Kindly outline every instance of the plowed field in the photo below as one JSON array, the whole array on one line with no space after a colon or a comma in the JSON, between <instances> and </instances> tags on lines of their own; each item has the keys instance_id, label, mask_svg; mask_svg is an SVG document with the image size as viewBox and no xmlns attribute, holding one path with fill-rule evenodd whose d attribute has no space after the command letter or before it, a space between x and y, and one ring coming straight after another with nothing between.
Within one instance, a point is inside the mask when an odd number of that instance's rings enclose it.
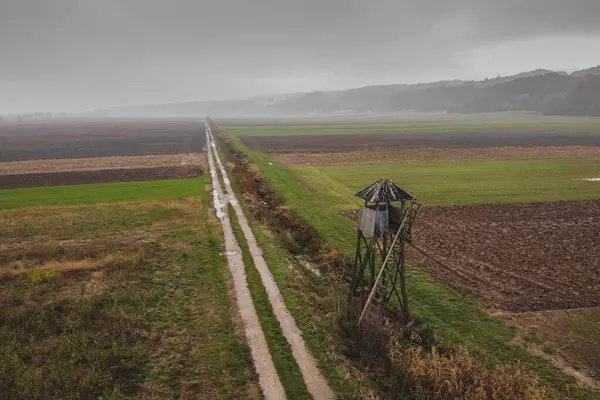
<instances>
[{"instance_id":1,"label":"plowed field","mask_svg":"<svg viewBox=\"0 0 600 400\"><path fill-rule=\"evenodd\" d=\"M44 159L56 159L138 155L169 154L201 152L205 144L204 126L201 121L157 120L107 120L72 120L24 122L13 122L0 124L0 161L10 161Z\"/></svg>"},{"instance_id":2,"label":"plowed field","mask_svg":"<svg viewBox=\"0 0 600 400\"><path fill-rule=\"evenodd\" d=\"M39 173L77 171L86 171L112 169L141 168L163 167L193 165L198 166L203 166L204 162L204 155L201 153L189 153L185 154L153 155L135 156L113 157L79 158L67 159L32 160L3 162L0 163L0 175Z\"/></svg>"},{"instance_id":3,"label":"plowed field","mask_svg":"<svg viewBox=\"0 0 600 400\"><path fill-rule=\"evenodd\" d=\"M0 175L0 189L23 188L32 187L69 185L118 182L131 182L140 181L173 179L197 177L203 175L203 167L199 165L193 166L169 166L163 167L141 168L107 169L84 171L71 171L6 175Z\"/></svg>"},{"instance_id":4,"label":"plowed field","mask_svg":"<svg viewBox=\"0 0 600 400\"><path fill-rule=\"evenodd\" d=\"M408 251L410 259L420 267L428 271L434 279L449 285L465 295L478 299L491 309L517 312L581 307L600 306L600 201L592 201L469 206L459 207L440 207L424 208L415 227L414 244L426 251L433 259L412 248Z\"/></svg>"},{"instance_id":5,"label":"plowed field","mask_svg":"<svg viewBox=\"0 0 600 400\"><path fill-rule=\"evenodd\" d=\"M555 159L600 159L600 146L540 146L538 147L490 147L476 148L472 147L458 148L428 148L376 149L342 152L305 152L301 153L277 152L271 153L270 157L274 160L289 165L324 166L372 165L383 164L406 163L443 162L485 161L514 160Z\"/></svg>"},{"instance_id":6,"label":"plowed field","mask_svg":"<svg viewBox=\"0 0 600 400\"><path fill-rule=\"evenodd\" d=\"M600 146L600 135L575 132L510 130L470 131L418 132L397 132L358 134L271 136L239 136L243 143L252 149L271 151L346 151L364 149L388 148L445 147L486 147L509 146Z\"/></svg>"}]
</instances>

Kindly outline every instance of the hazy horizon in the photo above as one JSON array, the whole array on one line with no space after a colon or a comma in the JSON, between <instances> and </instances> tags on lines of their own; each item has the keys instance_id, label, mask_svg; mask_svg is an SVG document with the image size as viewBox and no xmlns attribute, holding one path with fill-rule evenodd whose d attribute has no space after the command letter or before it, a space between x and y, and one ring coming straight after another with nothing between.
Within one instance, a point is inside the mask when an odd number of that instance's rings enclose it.
<instances>
[{"instance_id":1,"label":"hazy horizon","mask_svg":"<svg viewBox=\"0 0 600 400\"><path fill-rule=\"evenodd\" d=\"M373 85L418 83L445 80L479 80L540 69L570 72L600 65L600 1L578 0L571 2L537 0L496 2L468 0L453 2L433 1L413 2L380 0L368 3L353 1L294 2L269 0L212 2L140 0L119 1L61 0L50 2L39 0L0 0L0 47L3 61L0 65L0 113L80 111L118 106L240 99L261 95L301 92L340 90Z\"/></svg>"}]
</instances>

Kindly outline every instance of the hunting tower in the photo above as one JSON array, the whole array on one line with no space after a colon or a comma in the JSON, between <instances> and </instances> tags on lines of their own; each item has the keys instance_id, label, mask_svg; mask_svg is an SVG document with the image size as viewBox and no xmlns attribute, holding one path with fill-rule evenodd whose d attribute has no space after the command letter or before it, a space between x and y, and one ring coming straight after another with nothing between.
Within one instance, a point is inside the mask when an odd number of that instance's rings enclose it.
<instances>
[{"instance_id":1,"label":"hunting tower","mask_svg":"<svg viewBox=\"0 0 600 400\"><path fill-rule=\"evenodd\" d=\"M405 245L411 242L411 230L421 205L415 201L415 197L402 189L387 178L383 178L356 193L365 202L358 212L357 227L357 238L354 273L349 296L359 298L363 308L359 320L359 325L366 313L380 313L395 297L398 301L402 317L407 322L409 318L408 303L405 281Z\"/></svg>"}]
</instances>

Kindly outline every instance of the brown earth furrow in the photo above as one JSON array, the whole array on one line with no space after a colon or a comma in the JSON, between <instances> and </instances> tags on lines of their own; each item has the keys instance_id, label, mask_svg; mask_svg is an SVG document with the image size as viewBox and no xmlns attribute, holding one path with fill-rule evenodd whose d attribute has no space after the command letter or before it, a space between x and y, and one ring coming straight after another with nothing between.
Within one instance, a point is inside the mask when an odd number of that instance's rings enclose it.
<instances>
[{"instance_id":1,"label":"brown earth furrow","mask_svg":"<svg viewBox=\"0 0 600 400\"><path fill-rule=\"evenodd\" d=\"M515 160L544 159L600 159L600 146L539 146L535 147L498 147L476 148L430 148L374 149L354 151L322 152L302 153L298 152L288 153L271 153L270 157L274 160L289 165L326 166L369 165L404 163L484 161Z\"/></svg>"},{"instance_id":2,"label":"brown earth furrow","mask_svg":"<svg viewBox=\"0 0 600 400\"><path fill-rule=\"evenodd\" d=\"M600 135L577 132L522 130L513 129L509 130L496 129L496 130L424 132L394 132L354 134L268 136L239 136L245 145L252 149L277 152L286 151L300 152L305 151L346 151L387 148L466 148L470 147L481 148L517 146L523 147L542 146L600 146Z\"/></svg>"},{"instance_id":3,"label":"brown earth furrow","mask_svg":"<svg viewBox=\"0 0 600 400\"><path fill-rule=\"evenodd\" d=\"M162 167L193 165L203 165L204 156L200 153L187 153L185 154L149 155L135 156L82 158L39 160L13 161L0 162L0 175L58 172L102 170L113 169Z\"/></svg>"},{"instance_id":4,"label":"brown earth furrow","mask_svg":"<svg viewBox=\"0 0 600 400\"><path fill-rule=\"evenodd\" d=\"M452 273L418 255L412 255L413 263L427 270L434 279L448 284L462 293L480 300L494 310L525 311L600 306L600 249L600 201L567 202L425 208L415 229L415 243L452 268L459 270L461 274Z\"/></svg>"},{"instance_id":5,"label":"brown earth furrow","mask_svg":"<svg viewBox=\"0 0 600 400\"><path fill-rule=\"evenodd\" d=\"M64 159L116 156L149 155L156 155L201 152L205 145L204 126L196 120L118 119L66 119L64 120L28 121L14 122L0 124L0 162L25 160Z\"/></svg>"},{"instance_id":6,"label":"brown earth furrow","mask_svg":"<svg viewBox=\"0 0 600 400\"><path fill-rule=\"evenodd\" d=\"M204 172L203 166L182 166L139 168L110 169L87 171L76 171L22 174L6 175L0 175L0 189L23 188L45 186L54 186L84 184L99 183L123 182L187 178L201 176Z\"/></svg>"}]
</instances>

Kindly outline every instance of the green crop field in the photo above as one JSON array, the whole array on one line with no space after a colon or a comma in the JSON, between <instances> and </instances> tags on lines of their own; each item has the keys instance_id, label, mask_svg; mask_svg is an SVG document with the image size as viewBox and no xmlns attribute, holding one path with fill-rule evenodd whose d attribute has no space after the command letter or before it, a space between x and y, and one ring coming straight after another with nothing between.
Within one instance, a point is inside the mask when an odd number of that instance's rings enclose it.
<instances>
[{"instance_id":1,"label":"green crop field","mask_svg":"<svg viewBox=\"0 0 600 400\"><path fill-rule=\"evenodd\" d=\"M95 184L11 189L0 190L0 209L47 205L62 205L85 204L132 200L165 199L196 196L204 191L204 178L187 178L182 179Z\"/></svg>"},{"instance_id":2,"label":"green crop field","mask_svg":"<svg viewBox=\"0 0 600 400\"><path fill-rule=\"evenodd\" d=\"M310 120L312 119L250 121L238 120L223 121L221 125L230 136L280 136L303 135L320 135L411 132L460 132L507 131L512 130L533 132L540 131L600 133L600 118L592 117L555 117L523 113L492 113L494 114L464 115L443 114L369 117L359 118L342 118L326 120Z\"/></svg>"},{"instance_id":3,"label":"green crop field","mask_svg":"<svg viewBox=\"0 0 600 400\"><path fill-rule=\"evenodd\" d=\"M340 245L354 247L354 236L346 233L353 230L351 221L341 215L340 211L357 208L361 201L352 194L382 177L387 177L414 195L427 206L528 202L540 202L568 200L600 199L600 182L580 180L600 176L600 160L550 160L441 163L335 166L328 167L288 166L270 160L267 154L248 150L238 140L235 145L245 148L254 162L260 167L267 179L292 208L319 230L336 241L343 238Z\"/></svg>"},{"instance_id":4,"label":"green crop field","mask_svg":"<svg viewBox=\"0 0 600 400\"><path fill-rule=\"evenodd\" d=\"M518 161L419 163L410 163L383 165L326 166L318 167L296 166L290 168L306 186L310 186L313 191L324 194L329 202L346 207L355 207L357 203L352 197L354 193L382 177L386 177L414 195L426 205L453 205L574 200L595 199L600 198L600 182L581 179L600 177L600 160L538 160Z\"/></svg>"},{"instance_id":5,"label":"green crop field","mask_svg":"<svg viewBox=\"0 0 600 400\"><path fill-rule=\"evenodd\" d=\"M152 399L197 398L258 399L261 395L253 380L252 360L229 296L229 277L223 257L221 231L211 209L208 191L198 196L174 200L154 200L85 205L20 208L0 211L0 241L3 250L0 272L0 390L4 399L122 399L127 398ZM194 184L201 187L202 180L193 180Z\"/></svg>"}]
</instances>

